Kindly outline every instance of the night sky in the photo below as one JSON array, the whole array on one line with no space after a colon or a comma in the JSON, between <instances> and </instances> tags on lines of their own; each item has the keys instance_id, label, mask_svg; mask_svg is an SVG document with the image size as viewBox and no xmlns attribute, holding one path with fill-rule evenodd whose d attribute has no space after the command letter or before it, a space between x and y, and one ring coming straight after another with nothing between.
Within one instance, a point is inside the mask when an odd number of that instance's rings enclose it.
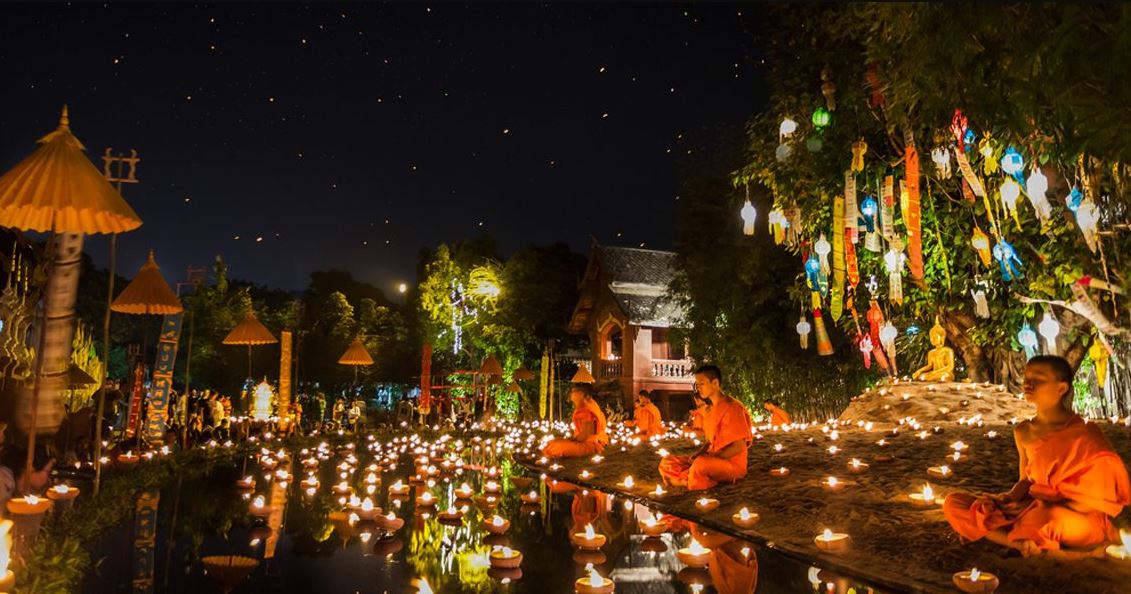
<instances>
[{"instance_id":1,"label":"night sky","mask_svg":"<svg viewBox=\"0 0 1131 594\"><path fill-rule=\"evenodd\" d=\"M759 45L762 9L750 5L402 4L145 5L141 4L0 4L0 169L6 170L30 153L37 138L55 128L61 104L69 103L73 129L99 167L104 147L140 151L139 184L125 187L124 195L145 222L142 228L119 238L119 271L132 276L152 246L170 283L183 278L186 265L206 266L221 253L235 277L287 289L302 289L313 269L344 268L392 293L398 281L413 282L419 248L489 234L495 237L504 254L527 245L563 241L586 253L592 234L603 243L669 249L675 236L676 208L687 156L712 143L723 129L737 129L766 102ZM107 239L92 236L86 246L101 266L105 263Z\"/></svg>"}]
</instances>

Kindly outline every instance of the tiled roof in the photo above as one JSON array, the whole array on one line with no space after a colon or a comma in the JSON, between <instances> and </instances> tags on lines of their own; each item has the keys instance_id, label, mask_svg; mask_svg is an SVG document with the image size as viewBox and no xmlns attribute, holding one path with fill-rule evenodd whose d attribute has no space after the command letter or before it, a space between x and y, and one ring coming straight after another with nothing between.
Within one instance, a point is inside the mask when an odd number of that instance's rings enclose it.
<instances>
[{"instance_id":1,"label":"tiled roof","mask_svg":"<svg viewBox=\"0 0 1131 594\"><path fill-rule=\"evenodd\" d=\"M677 254L670 252L633 248L603 246L595 246L601 266L610 282L635 284L654 285L666 289L673 279L675 274L674 260Z\"/></svg>"}]
</instances>

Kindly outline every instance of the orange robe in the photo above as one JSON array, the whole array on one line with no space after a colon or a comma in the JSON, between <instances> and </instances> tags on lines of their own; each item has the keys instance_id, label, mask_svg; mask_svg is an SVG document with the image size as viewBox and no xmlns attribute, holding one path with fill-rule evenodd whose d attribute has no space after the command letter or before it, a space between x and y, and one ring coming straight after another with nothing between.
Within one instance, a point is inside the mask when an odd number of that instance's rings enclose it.
<instances>
[{"instance_id":1,"label":"orange robe","mask_svg":"<svg viewBox=\"0 0 1131 594\"><path fill-rule=\"evenodd\" d=\"M635 408L635 413L634 418L637 431L637 435L645 439L655 436L663 435L665 431L662 424L662 418L659 410L654 404L648 403L647 405Z\"/></svg>"},{"instance_id":2,"label":"orange robe","mask_svg":"<svg viewBox=\"0 0 1131 594\"><path fill-rule=\"evenodd\" d=\"M572 416L572 422L575 435L580 434L584 423L593 423L595 428L594 433L583 442L570 439L559 439L550 441L542 450L543 455L549 458L580 457L601 453L609 440L606 425L606 417L597 403L588 399L583 405L575 410Z\"/></svg>"},{"instance_id":3,"label":"orange robe","mask_svg":"<svg viewBox=\"0 0 1131 594\"><path fill-rule=\"evenodd\" d=\"M792 422L790 415L783 409L771 404L771 418L770 422L772 426L790 425Z\"/></svg>"},{"instance_id":4,"label":"orange robe","mask_svg":"<svg viewBox=\"0 0 1131 594\"><path fill-rule=\"evenodd\" d=\"M742 446L737 454L727 459L701 456L693 460L687 456L667 456L660 461L659 471L665 478L678 484L686 482L688 490L701 490L710 488L722 481L734 481L745 476L747 471L747 449L752 437L751 423L749 413L741 403L731 398L726 398L714 403L704 421L705 436L709 443L708 453L716 453L735 441Z\"/></svg>"},{"instance_id":5,"label":"orange robe","mask_svg":"<svg viewBox=\"0 0 1131 594\"><path fill-rule=\"evenodd\" d=\"M1024 445L1027 461L1023 476L1031 482L1028 498L1020 502L1002 506L988 498L955 492L945 499L943 511L952 528L967 540L978 540L993 530L1006 529L1009 541L1032 540L1041 550L1058 550L1061 546L1090 547L1116 540L1119 536L1109 520L1131 502L1131 485L1126 467L1099 427L1075 416L1064 428ZM1081 513L1064 505L1065 500L1085 505L1094 511Z\"/></svg>"}]
</instances>

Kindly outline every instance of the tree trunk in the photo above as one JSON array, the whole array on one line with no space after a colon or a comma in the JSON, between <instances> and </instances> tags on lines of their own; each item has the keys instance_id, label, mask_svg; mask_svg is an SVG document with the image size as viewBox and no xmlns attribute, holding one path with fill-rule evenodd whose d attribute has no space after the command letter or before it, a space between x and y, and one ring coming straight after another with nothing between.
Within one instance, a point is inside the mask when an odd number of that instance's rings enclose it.
<instances>
[{"instance_id":1,"label":"tree trunk","mask_svg":"<svg viewBox=\"0 0 1131 594\"><path fill-rule=\"evenodd\" d=\"M976 319L970 314L963 311L948 311L943 314L942 321L949 341L955 348L965 364L969 379L976 382L991 381L993 377L993 369L986 351L978 345L967 335L967 331L976 325Z\"/></svg>"}]
</instances>

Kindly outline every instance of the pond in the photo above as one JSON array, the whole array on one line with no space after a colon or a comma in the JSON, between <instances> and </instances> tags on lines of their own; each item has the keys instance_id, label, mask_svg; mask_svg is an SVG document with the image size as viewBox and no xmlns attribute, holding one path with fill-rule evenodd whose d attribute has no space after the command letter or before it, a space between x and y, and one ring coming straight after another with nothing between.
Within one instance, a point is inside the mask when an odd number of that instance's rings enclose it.
<instances>
[{"instance_id":1,"label":"pond","mask_svg":"<svg viewBox=\"0 0 1131 594\"><path fill-rule=\"evenodd\" d=\"M338 592L353 593L418 592L544 593L575 592L576 580L590 576L588 568L614 581L616 593L718 592L728 594L866 591L863 584L835 576L766 547L703 530L689 521L659 516L659 524L668 528L660 537L648 537L642 532L656 515L645 506L613 495L544 481L497 451L489 438L442 438L433 443L403 436L384 443L377 440L253 456L223 467L202 478L165 486L158 497L153 551L136 562L133 520L110 530L90 546L94 564L82 582L83 593L134 592L134 567L152 567L152 592L183 593L213 592L262 593ZM501 545L522 554L520 569L492 568L491 553ZM708 548L711 552L679 559L679 549ZM491 534L496 515L500 524L509 525L504 534ZM683 560L708 563L705 569L690 568ZM594 540L585 542L587 525L592 527ZM458 520L443 514L456 509Z\"/></svg>"}]
</instances>

